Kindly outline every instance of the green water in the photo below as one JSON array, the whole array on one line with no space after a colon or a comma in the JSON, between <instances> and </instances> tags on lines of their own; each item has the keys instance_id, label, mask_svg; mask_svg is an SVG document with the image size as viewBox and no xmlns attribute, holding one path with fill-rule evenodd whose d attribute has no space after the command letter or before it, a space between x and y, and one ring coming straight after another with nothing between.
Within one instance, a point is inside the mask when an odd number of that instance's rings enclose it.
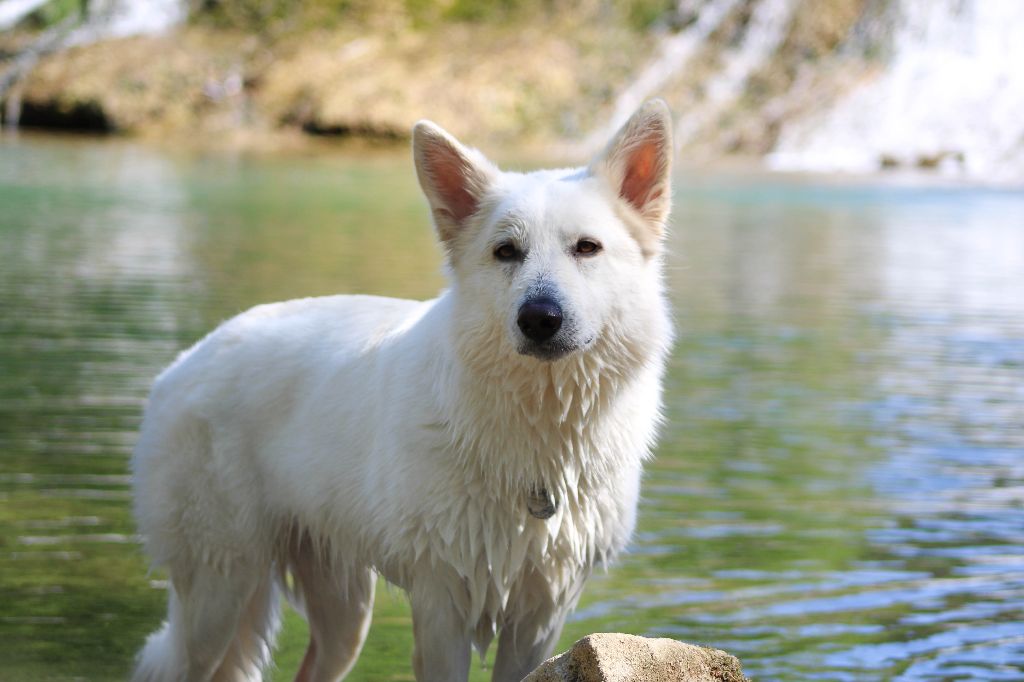
<instances>
[{"instance_id":1,"label":"green water","mask_svg":"<svg viewBox=\"0 0 1024 682\"><path fill-rule=\"evenodd\" d=\"M1024 195L1015 192L680 173L667 269L679 334L667 382L667 425L645 483L638 533L627 557L591 582L560 646L590 632L611 630L661 636L726 648L759 680L1024 680ZM221 320L258 302L343 291L429 298L443 285L438 254L406 153L245 156L178 154L120 142L16 138L0 141L0 679L124 679L139 645L164 617L166 577L148 572L130 520L127 463L150 379L178 352ZM411 623L402 594L382 588L368 644L350 680L410 679ZM290 679L305 645L302 621L289 612L279 643L273 679Z\"/></svg>"}]
</instances>

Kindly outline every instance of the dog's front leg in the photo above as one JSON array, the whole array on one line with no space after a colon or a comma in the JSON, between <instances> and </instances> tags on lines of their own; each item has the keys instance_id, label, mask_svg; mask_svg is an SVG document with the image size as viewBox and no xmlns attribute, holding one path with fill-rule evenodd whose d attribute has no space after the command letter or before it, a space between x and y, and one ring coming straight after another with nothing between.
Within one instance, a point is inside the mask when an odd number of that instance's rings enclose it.
<instances>
[{"instance_id":1,"label":"dog's front leg","mask_svg":"<svg viewBox=\"0 0 1024 682\"><path fill-rule=\"evenodd\" d=\"M470 664L471 633L465 618L453 602L449 592L442 583L420 586L410 592L415 643L413 658L414 671L417 682L464 682L468 679Z\"/></svg>"},{"instance_id":2,"label":"dog's front leg","mask_svg":"<svg viewBox=\"0 0 1024 682\"><path fill-rule=\"evenodd\" d=\"M506 623L501 630L491 682L518 682L550 656L561 633L568 609L563 609L544 613L534 612L529 618L512 623Z\"/></svg>"}]
</instances>

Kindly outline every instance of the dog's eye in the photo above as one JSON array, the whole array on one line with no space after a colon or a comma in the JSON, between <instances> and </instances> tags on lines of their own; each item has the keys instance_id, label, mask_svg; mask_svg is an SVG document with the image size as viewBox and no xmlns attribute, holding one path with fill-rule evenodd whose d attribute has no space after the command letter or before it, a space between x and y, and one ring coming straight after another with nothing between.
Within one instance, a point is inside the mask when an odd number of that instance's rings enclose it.
<instances>
[{"instance_id":1,"label":"dog's eye","mask_svg":"<svg viewBox=\"0 0 1024 682\"><path fill-rule=\"evenodd\" d=\"M519 251L513 243L503 243L494 250L494 255L497 260L505 262L519 260L521 255Z\"/></svg>"},{"instance_id":2,"label":"dog's eye","mask_svg":"<svg viewBox=\"0 0 1024 682\"><path fill-rule=\"evenodd\" d=\"M586 256L594 255L600 251L602 247L597 241L590 239L580 239L575 246L575 252L577 255Z\"/></svg>"}]
</instances>

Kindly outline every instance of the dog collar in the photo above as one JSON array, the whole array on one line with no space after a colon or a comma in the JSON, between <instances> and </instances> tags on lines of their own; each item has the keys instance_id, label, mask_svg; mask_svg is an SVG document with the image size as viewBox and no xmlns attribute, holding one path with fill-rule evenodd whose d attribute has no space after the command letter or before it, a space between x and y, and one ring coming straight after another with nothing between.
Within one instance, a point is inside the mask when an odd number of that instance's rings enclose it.
<instances>
[{"instance_id":1,"label":"dog collar","mask_svg":"<svg viewBox=\"0 0 1024 682\"><path fill-rule=\"evenodd\" d=\"M532 488L527 497L527 508L532 516L539 519L545 520L554 515L557 509L557 500L549 493L544 486Z\"/></svg>"}]
</instances>

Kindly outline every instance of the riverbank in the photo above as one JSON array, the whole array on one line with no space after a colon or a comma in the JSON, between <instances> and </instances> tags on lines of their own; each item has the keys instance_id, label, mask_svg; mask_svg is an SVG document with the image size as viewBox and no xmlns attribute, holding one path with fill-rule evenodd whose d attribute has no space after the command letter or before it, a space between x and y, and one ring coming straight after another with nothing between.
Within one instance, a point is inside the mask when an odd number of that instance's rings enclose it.
<instances>
[{"instance_id":1,"label":"riverbank","mask_svg":"<svg viewBox=\"0 0 1024 682\"><path fill-rule=\"evenodd\" d=\"M787 1L784 13L766 3L718 0L688 14L673 3L584 3L580 11L568 11L558 3L509 3L521 7L504 18L442 15L425 20L408 11L382 10L338 20L264 21L257 26L202 16L165 35L124 38L75 47L44 57L12 92L19 100L22 126L87 130L233 146L292 146L308 136L392 141L404 139L416 119L428 117L481 144L537 146L556 144L595 147L624 114L653 93L665 96L680 117L680 145L708 158L726 155L759 156L773 147L782 119L806 106L812 86L788 93L797 77L808 80L799 63L828 61L862 13L863 0ZM637 19L636 7L647 7L647 19ZM9 52L16 38L7 36Z\"/></svg>"},{"instance_id":2,"label":"riverbank","mask_svg":"<svg viewBox=\"0 0 1024 682\"><path fill-rule=\"evenodd\" d=\"M615 25L570 28L565 22L521 26L515 29L494 25L454 22L424 30L414 28L363 30L359 27L312 29L273 39L192 24L166 36L139 36L73 48L42 59L20 88L21 125L124 133L146 137L197 137L243 144L285 143L296 133L313 136L354 137L380 141L404 139L415 121L426 116L442 122L453 131L501 142L573 138L595 125L615 93L612 84L629 79L633 66L648 54L654 39Z\"/></svg>"},{"instance_id":3,"label":"riverbank","mask_svg":"<svg viewBox=\"0 0 1024 682\"><path fill-rule=\"evenodd\" d=\"M1017 113L1024 105L1024 84L1008 58L1022 50L1013 31L1024 24L1024 7L1009 0L936 4L917 0L501 0L390 0L373 4L365 0L213 0L195 6L189 20L160 28L163 34L110 39L114 24L93 14L59 47L8 83L27 45L74 15L0 34L0 94L7 123L18 117L22 126L115 132L205 147L279 148L305 144L312 138L359 139L375 144L404 140L416 119L428 117L478 145L549 151L575 157L595 151L645 98L663 96L675 113L674 140L683 160L699 164L751 158L777 170L868 173L916 171L944 177L1016 185L1024 179L1024 125ZM90 4L139 8L179 4L182 0L87 0Z\"/></svg>"}]
</instances>

